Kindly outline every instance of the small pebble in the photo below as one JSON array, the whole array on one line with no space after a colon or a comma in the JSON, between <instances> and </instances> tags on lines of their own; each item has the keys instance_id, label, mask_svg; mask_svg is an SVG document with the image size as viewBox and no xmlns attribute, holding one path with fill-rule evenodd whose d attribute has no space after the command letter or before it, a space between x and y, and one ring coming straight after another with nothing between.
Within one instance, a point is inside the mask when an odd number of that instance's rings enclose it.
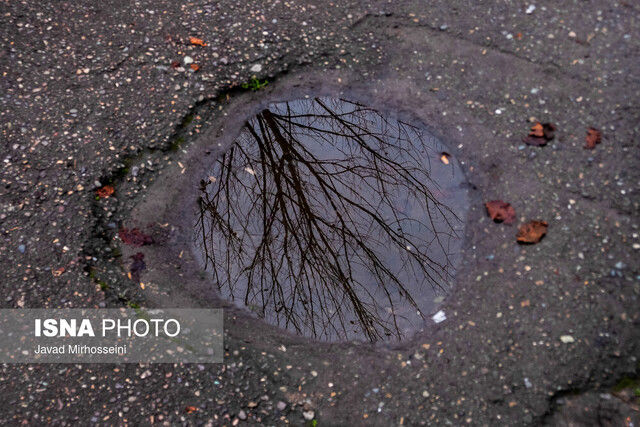
<instances>
[{"instance_id":1,"label":"small pebble","mask_svg":"<svg viewBox=\"0 0 640 427\"><path fill-rule=\"evenodd\" d=\"M560 337L560 340L564 343L571 343L575 342L574 338L570 335L564 335Z\"/></svg>"},{"instance_id":2,"label":"small pebble","mask_svg":"<svg viewBox=\"0 0 640 427\"><path fill-rule=\"evenodd\" d=\"M441 310L436 313L436 314L432 316L432 318L435 323L439 323L447 319L446 318L445 311Z\"/></svg>"}]
</instances>

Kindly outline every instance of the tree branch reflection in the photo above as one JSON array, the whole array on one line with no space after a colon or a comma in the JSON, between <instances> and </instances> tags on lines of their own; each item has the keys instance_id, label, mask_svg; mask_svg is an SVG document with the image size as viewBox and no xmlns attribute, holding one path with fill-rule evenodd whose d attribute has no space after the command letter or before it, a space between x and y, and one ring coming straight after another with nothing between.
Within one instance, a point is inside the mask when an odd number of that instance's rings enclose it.
<instances>
[{"instance_id":1,"label":"tree branch reflection","mask_svg":"<svg viewBox=\"0 0 640 427\"><path fill-rule=\"evenodd\" d=\"M401 338L402 330L398 322L409 309L421 313L413 295L426 287L442 287L452 274L449 252L459 218L438 197L438 188L429 173L432 154L420 130L405 123L387 120L376 111L356 103L331 99L315 99L263 110L247 123L237 141L216 163L210 180L202 183L198 226L208 267L212 266L213 278L223 294L242 302L264 317L271 317L277 324L304 334L326 339L350 337L358 333L373 341L391 336Z\"/></svg>"}]
</instances>

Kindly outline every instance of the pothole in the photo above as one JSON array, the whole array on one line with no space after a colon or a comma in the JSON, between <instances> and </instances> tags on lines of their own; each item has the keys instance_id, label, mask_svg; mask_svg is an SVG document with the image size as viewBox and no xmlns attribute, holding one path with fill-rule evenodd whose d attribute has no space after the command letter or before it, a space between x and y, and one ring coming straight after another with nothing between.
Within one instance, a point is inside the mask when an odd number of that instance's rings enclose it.
<instances>
[{"instance_id":1,"label":"pothole","mask_svg":"<svg viewBox=\"0 0 640 427\"><path fill-rule=\"evenodd\" d=\"M304 99L272 104L248 120L231 147L212 163L201 186L200 213L195 229L196 251L214 286L224 298L246 307L268 322L302 335L325 341L348 340L402 340L421 328L449 291L460 257L466 216L469 202L463 174L457 161L448 153L445 146L424 128L388 117L357 102L325 97Z\"/></svg>"}]
</instances>

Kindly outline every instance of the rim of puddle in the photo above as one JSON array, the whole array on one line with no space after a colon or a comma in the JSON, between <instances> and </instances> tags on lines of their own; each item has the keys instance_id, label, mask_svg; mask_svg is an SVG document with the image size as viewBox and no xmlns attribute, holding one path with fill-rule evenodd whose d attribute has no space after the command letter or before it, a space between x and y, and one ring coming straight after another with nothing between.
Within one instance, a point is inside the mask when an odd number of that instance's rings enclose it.
<instances>
[{"instance_id":1,"label":"rim of puddle","mask_svg":"<svg viewBox=\"0 0 640 427\"><path fill-rule=\"evenodd\" d=\"M389 118L398 119L427 130L441 141L454 158L459 157L472 206L480 202L480 194L466 175L473 172L473 154L462 149L464 142L461 138L468 126L458 124L442 114L437 101L431 94L425 93L417 97L408 96L414 89L405 82L392 79L374 87L351 79L348 73L339 73L330 78L312 73L297 73L279 80L260 92L247 91L204 101L202 105L209 110L202 115L204 124L183 149L179 150L147 187L138 203L131 208L125 219L130 226L149 224L162 224L161 237L162 243L145 247L147 266L145 281L156 284L140 294L141 302L150 306L195 307L220 307L226 311L225 317L233 326L226 332L237 338L258 342L315 343L322 345L331 343L299 335L265 322L249 310L230 303L215 292L203 277L203 272L192 250L192 229L198 215L197 204L198 188L212 159L225 151L241 131L244 121L272 103L315 96L343 97L376 107ZM442 309L448 312L464 295L459 295L456 284L473 274L474 263L462 262L459 267L452 290L430 315ZM375 347L400 349L442 328L430 319L424 327L402 341L378 341ZM463 238L463 258L473 257L475 228L467 226L481 219L479 210L469 209L464 220L466 226ZM136 253L135 248L120 245L123 260ZM357 340L339 340L332 343L354 344L370 342ZM482 128L468 128L483 136ZM343 79L339 84L331 83Z\"/></svg>"}]
</instances>

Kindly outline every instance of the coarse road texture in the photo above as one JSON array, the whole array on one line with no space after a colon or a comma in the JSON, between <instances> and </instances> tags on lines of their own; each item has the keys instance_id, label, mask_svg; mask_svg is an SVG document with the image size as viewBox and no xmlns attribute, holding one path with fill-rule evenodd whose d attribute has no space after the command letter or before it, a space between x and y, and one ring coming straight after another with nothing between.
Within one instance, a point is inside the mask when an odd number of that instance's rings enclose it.
<instances>
[{"instance_id":1,"label":"coarse road texture","mask_svg":"<svg viewBox=\"0 0 640 427\"><path fill-rule=\"evenodd\" d=\"M0 369L0 420L3 424L144 423L229 425L253 424L386 425L640 424L634 393L638 386L640 338L640 149L640 6L634 1L589 0L520 2L459 0L370 2L262 1L171 2L163 0L128 2L43 2L3 0L0 4L0 301L3 307L118 307L134 300L145 305L145 291L126 277L127 261L114 234L149 186L187 154L207 117L218 121L227 104L298 84L311 86L312 74L345 91L358 87L370 101L414 111L450 143L477 195L469 220L468 245L455 292L442 306L448 318L398 348L357 344L317 344L271 333L272 328L229 310L224 365L3 365ZM517 224L537 218L549 222L549 233L538 245L520 246L515 243L516 228L488 220L481 202L496 199L508 201L516 208ZM556 137L545 147L524 146L522 140L535 120L557 124ZM586 130L592 126L602 130L602 142L593 150L583 149ZM117 192L107 199L96 200L95 190L113 180ZM254 76L271 83L256 93L241 89ZM189 37L201 38L207 46L191 45Z\"/></svg>"}]
</instances>

